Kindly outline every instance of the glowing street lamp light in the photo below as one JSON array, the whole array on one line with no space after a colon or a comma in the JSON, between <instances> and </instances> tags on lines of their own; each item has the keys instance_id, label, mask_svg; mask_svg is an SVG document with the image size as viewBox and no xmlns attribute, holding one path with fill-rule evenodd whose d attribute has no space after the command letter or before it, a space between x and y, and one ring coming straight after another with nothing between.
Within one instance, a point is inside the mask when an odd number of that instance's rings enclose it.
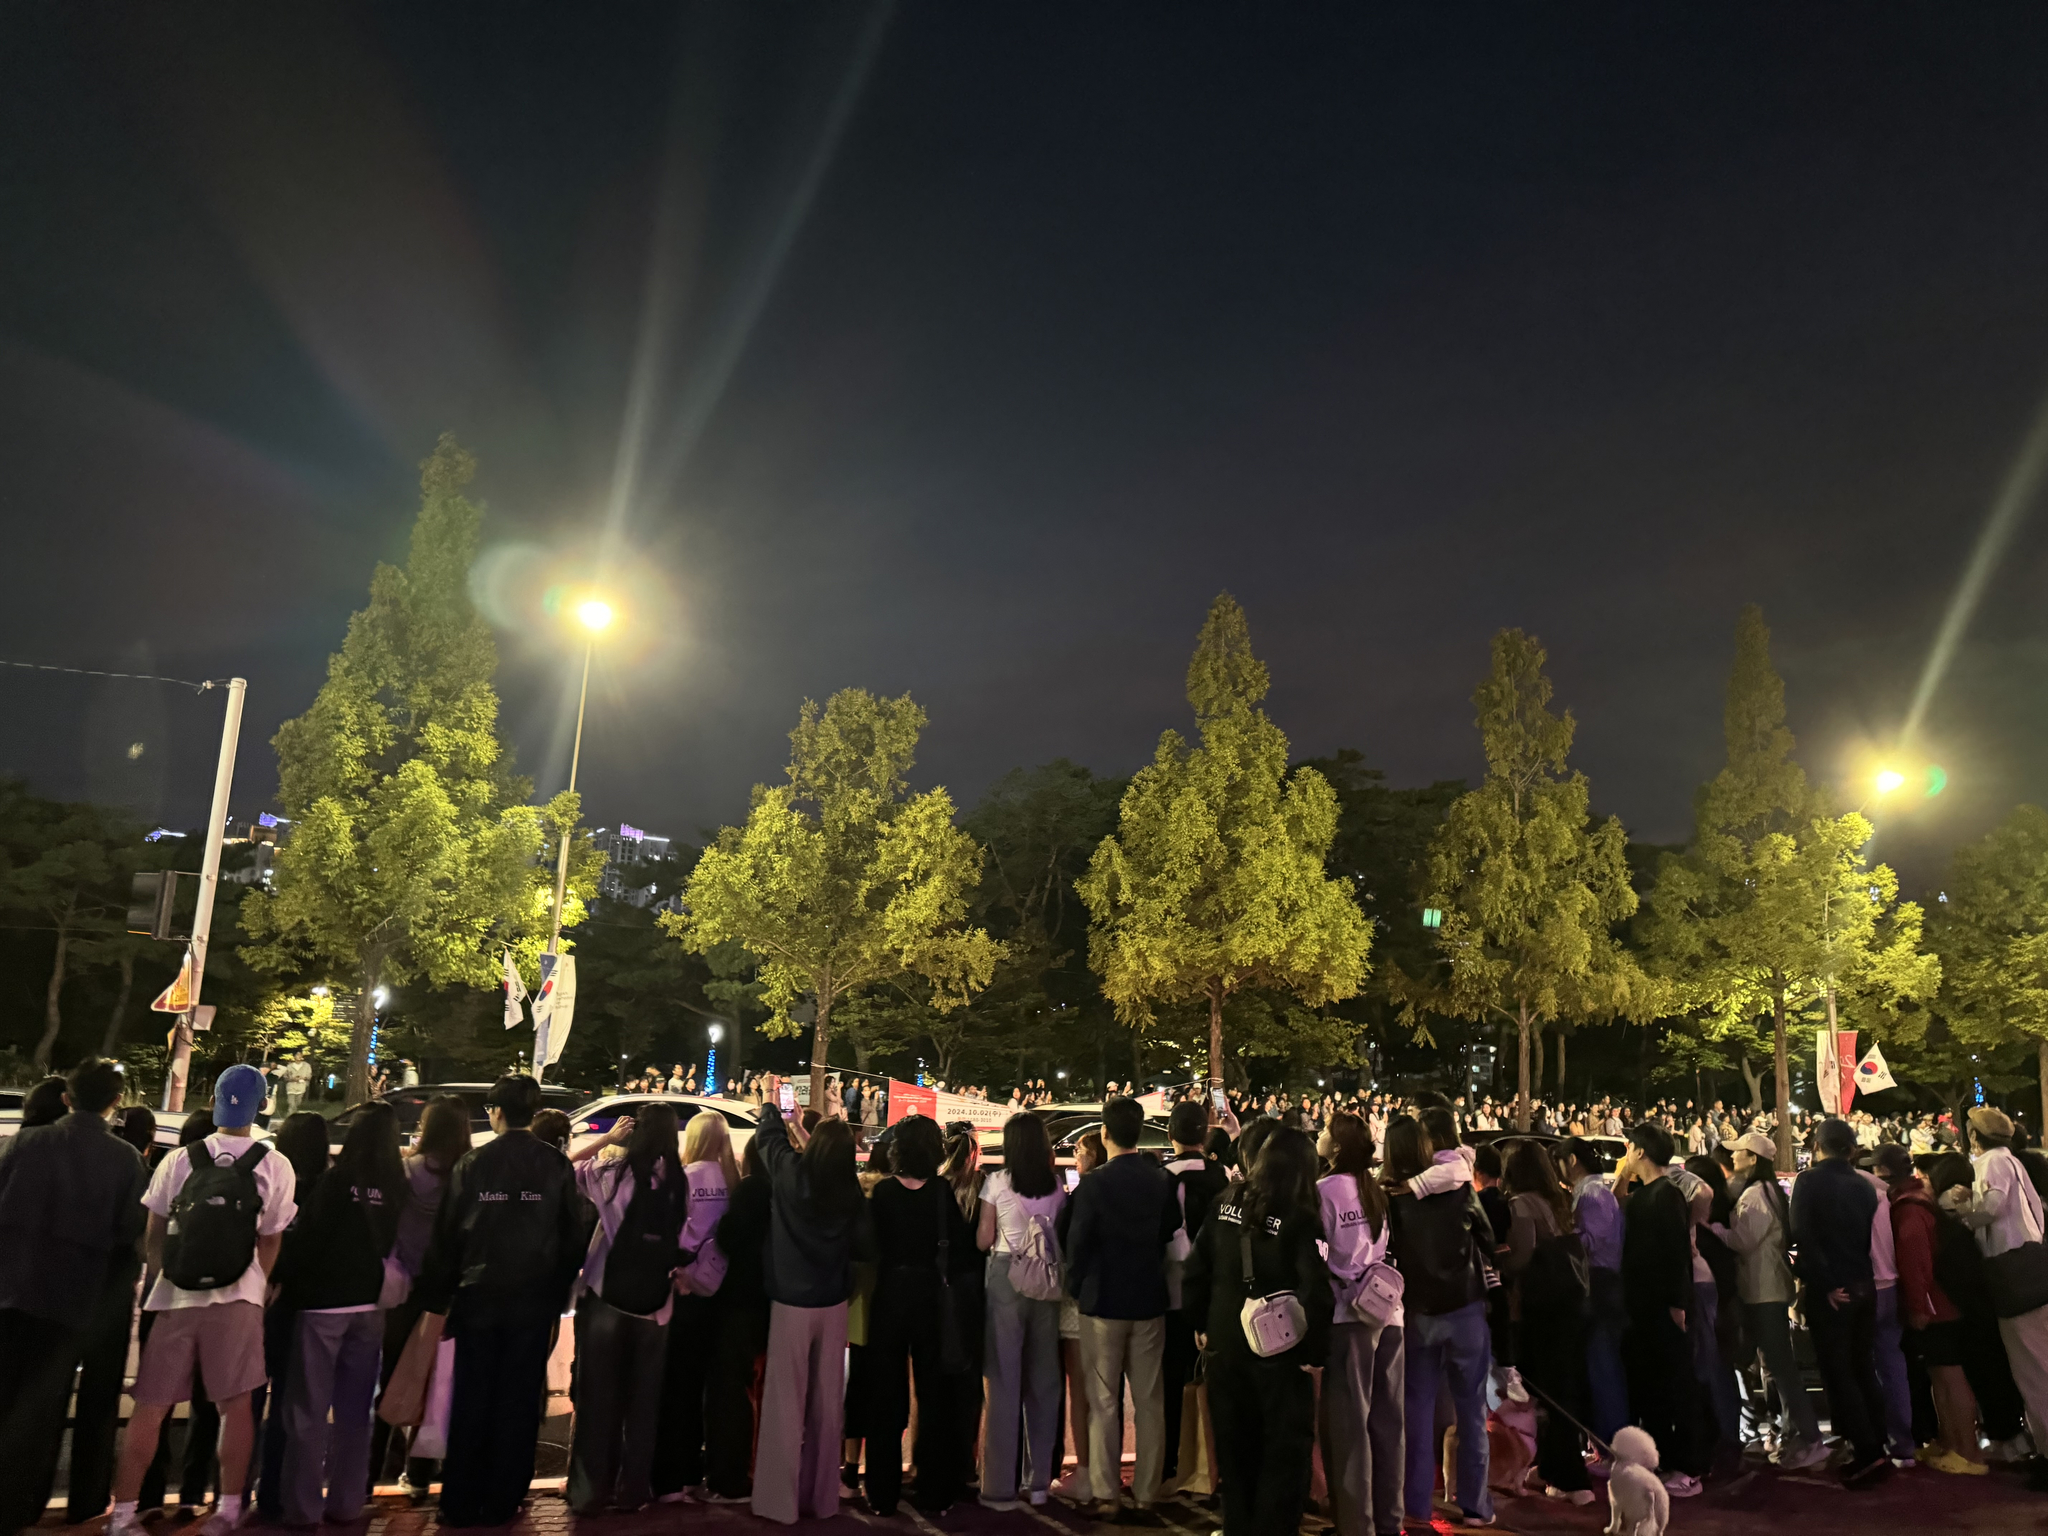
<instances>
[{"instance_id":1,"label":"glowing street lamp light","mask_svg":"<svg viewBox=\"0 0 2048 1536\"><path fill-rule=\"evenodd\" d=\"M1887 795L1900 787L1905 783L1904 775L1893 769L1883 769L1876 776L1873 784L1878 795Z\"/></svg>"},{"instance_id":2,"label":"glowing street lamp light","mask_svg":"<svg viewBox=\"0 0 2048 1536\"><path fill-rule=\"evenodd\" d=\"M609 604L599 599L590 599L579 605L576 611L578 619L594 634L607 628L613 617L613 610Z\"/></svg>"}]
</instances>

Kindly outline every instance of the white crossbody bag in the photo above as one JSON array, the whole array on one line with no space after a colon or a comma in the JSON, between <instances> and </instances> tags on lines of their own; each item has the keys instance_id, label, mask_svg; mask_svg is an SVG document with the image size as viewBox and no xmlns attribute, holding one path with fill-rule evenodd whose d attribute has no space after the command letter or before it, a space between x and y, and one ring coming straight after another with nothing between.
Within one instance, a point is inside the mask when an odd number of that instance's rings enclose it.
<instances>
[{"instance_id":1,"label":"white crossbody bag","mask_svg":"<svg viewBox=\"0 0 2048 1536\"><path fill-rule=\"evenodd\" d=\"M1284 1291L1261 1297L1257 1295L1249 1233L1240 1229L1240 1247L1246 1298L1241 1308L1240 1321L1249 1346L1257 1356L1266 1358L1283 1353L1301 1342L1306 1332L1306 1310L1295 1293Z\"/></svg>"}]
</instances>

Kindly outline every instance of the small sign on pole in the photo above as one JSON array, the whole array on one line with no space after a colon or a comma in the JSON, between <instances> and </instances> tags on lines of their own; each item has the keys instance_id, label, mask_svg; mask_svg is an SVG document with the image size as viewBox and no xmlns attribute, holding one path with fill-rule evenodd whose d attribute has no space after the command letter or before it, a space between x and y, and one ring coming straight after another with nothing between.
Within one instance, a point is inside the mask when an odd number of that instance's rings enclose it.
<instances>
[{"instance_id":1,"label":"small sign on pole","mask_svg":"<svg viewBox=\"0 0 2048 1536\"><path fill-rule=\"evenodd\" d=\"M186 1013L192 1006L192 956L188 948L181 965L180 971L174 981L149 1005L153 1011L172 1013Z\"/></svg>"}]
</instances>

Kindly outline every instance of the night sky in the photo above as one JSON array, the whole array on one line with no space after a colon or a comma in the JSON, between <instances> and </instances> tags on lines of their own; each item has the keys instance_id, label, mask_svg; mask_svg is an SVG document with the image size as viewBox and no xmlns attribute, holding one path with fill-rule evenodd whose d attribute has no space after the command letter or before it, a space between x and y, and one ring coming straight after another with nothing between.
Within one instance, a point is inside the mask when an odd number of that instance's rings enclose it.
<instances>
[{"instance_id":1,"label":"night sky","mask_svg":"<svg viewBox=\"0 0 2048 1536\"><path fill-rule=\"evenodd\" d=\"M799 701L851 685L915 694L932 715L917 775L970 802L1005 769L1062 756L1122 774L1186 716L1181 675L1208 600L1226 586L1244 601L1298 755L1356 746L1400 783L1480 772L1469 699L1497 626L1540 634L1599 806L1651 841L1685 836L1693 790L1720 762L1720 695L1739 605L1765 605L1808 769L1859 799L1873 752L1891 742L1978 529L2048 390L2048 10L1974 7L984 7L859 5L190 7L14 5L0 10L0 499L10 575L0 659L251 679L238 811L275 791L268 736L309 701L379 558L402 558L421 459L446 427L479 455L488 547L477 588L499 626L506 728L544 791L565 777L568 643L537 611L540 589L613 560L632 621L599 661L584 759L590 817L687 837L743 813L749 784L778 777ZM1953 787L1880 835L1914 885L2017 799L2048 796L2047 539L2031 518L2009 550L1929 717L1925 746ZM187 825L203 811L219 696L5 670L1 769Z\"/></svg>"}]
</instances>

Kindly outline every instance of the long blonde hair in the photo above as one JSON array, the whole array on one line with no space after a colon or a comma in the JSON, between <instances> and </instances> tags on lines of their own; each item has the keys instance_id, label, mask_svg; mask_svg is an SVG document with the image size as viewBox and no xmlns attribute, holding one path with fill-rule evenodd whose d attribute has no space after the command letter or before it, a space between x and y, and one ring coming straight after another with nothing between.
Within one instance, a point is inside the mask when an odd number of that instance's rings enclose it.
<instances>
[{"instance_id":1,"label":"long blonde hair","mask_svg":"<svg viewBox=\"0 0 2048 1536\"><path fill-rule=\"evenodd\" d=\"M682 1139L682 1159L685 1166L706 1161L715 1161L720 1166L728 1191L737 1187L740 1177L732 1149L730 1135L723 1115L715 1110L701 1109L686 1124Z\"/></svg>"}]
</instances>

